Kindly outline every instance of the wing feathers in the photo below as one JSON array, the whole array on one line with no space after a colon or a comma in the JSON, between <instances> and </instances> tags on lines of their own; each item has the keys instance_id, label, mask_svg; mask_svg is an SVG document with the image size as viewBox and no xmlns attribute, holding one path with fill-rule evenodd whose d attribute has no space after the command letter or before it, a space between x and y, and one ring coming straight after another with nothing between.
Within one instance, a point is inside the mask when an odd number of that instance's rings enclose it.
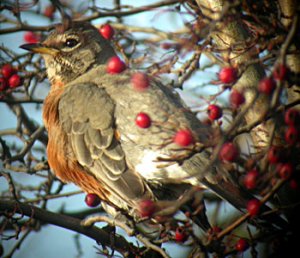
<instances>
[{"instance_id":1,"label":"wing feathers","mask_svg":"<svg viewBox=\"0 0 300 258\"><path fill-rule=\"evenodd\" d=\"M84 135L82 134L72 134L71 138L72 144L73 147L77 157L80 164L84 166L91 166L93 162L93 160L87 147L84 139Z\"/></svg>"},{"instance_id":2,"label":"wing feathers","mask_svg":"<svg viewBox=\"0 0 300 258\"><path fill-rule=\"evenodd\" d=\"M101 162L105 167L106 168L108 173L107 175L109 178L110 179L114 181L118 179L119 179L122 174L126 169L126 167L125 160L115 161L111 159L107 156L104 153L101 157Z\"/></svg>"},{"instance_id":3,"label":"wing feathers","mask_svg":"<svg viewBox=\"0 0 300 258\"><path fill-rule=\"evenodd\" d=\"M88 141L90 145L92 140L93 142L94 147L95 147L99 149L103 146L103 142L102 140L100 131L95 129L91 127L89 127L87 132L86 137L87 138L86 141Z\"/></svg>"},{"instance_id":4,"label":"wing feathers","mask_svg":"<svg viewBox=\"0 0 300 258\"><path fill-rule=\"evenodd\" d=\"M127 167L125 156L121 144L116 140L114 126L115 122L114 113L114 105L109 95L101 88L96 85L84 83L86 84L76 84L68 86L60 99L59 108L59 120L63 129L68 135L74 155L87 172L92 174L112 192L127 203L131 203L140 198L152 198L152 193L140 176Z\"/></svg>"},{"instance_id":5,"label":"wing feathers","mask_svg":"<svg viewBox=\"0 0 300 258\"><path fill-rule=\"evenodd\" d=\"M76 121L74 123L73 121L72 128L72 132L75 134L81 134L85 133L88 127L88 123L85 123L84 121L84 123Z\"/></svg>"},{"instance_id":6,"label":"wing feathers","mask_svg":"<svg viewBox=\"0 0 300 258\"><path fill-rule=\"evenodd\" d=\"M115 140L114 140L110 146L106 149L103 149L104 153L111 159L118 161L120 160L124 160L125 156L120 144Z\"/></svg>"}]
</instances>

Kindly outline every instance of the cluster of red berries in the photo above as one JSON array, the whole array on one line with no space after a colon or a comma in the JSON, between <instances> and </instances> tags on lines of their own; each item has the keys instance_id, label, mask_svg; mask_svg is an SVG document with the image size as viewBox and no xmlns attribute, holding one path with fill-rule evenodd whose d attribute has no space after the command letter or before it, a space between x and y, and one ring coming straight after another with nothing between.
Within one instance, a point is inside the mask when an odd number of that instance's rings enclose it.
<instances>
[{"instance_id":1,"label":"cluster of red berries","mask_svg":"<svg viewBox=\"0 0 300 258\"><path fill-rule=\"evenodd\" d=\"M237 70L233 67L225 67L220 70L219 75L219 79L222 83L229 84L235 83L238 77L238 73ZM229 98L231 107L235 109L239 108L245 101L245 97L244 97L243 93L235 89L234 88L231 92L231 93ZM219 106L214 104L210 104L208 107L207 111L208 117L211 121L217 120L222 117L223 113L222 108Z\"/></svg>"},{"instance_id":2,"label":"cluster of red berries","mask_svg":"<svg viewBox=\"0 0 300 258\"><path fill-rule=\"evenodd\" d=\"M233 67L225 67L221 69L219 73L219 79L222 83L229 84L235 83L238 77L238 73L237 70ZM230 95L230 98L229 98L231 106L236 109L237 108L245 102L245 99L244 94L235 89L233 89Z\"/></svg>"},{"instance_id":3,"label":"cluster of red berries","mask_svg":"<svg viewBox=\"0 0 300 258\"><path fill-rule=\"evenodd\" d=\"M284 179L288 179L290 178L292 174L294 169L292 164L289 162L281 163L282 157L281 149L277 147L273 146L269 149L268 154L268 159L269 163L277 165L276 166L276 170L280 178ZM258 170L254 168L248 172L247 173L244 178L244 184L246 188L250 190L255 188L257 185L258 179L260 174L259 174ZM256 216L259 212L260 207L261 205L260 201L256 199L253 199L248 202L247 209L251 216ZM291 180L291 187L298 187L293 185L297 183L294 179L292 182Z\"/></svg>"},{"instance_id":4,"label":"cluster of red berries","mask_svg":"<svg viewBox=\"0 0 300 258\"><path fill-rule=\"evenodd\" d=\"M0 79L0 92L1 92L9 88L15 88L21 85L22 84L22 80L20 76L17 73L17 69L15 69L12 65L8 63L9 64L4 64L1 69L2 78L1 76Z\"/></svg>"},{"instance_id":5,"label":"cluster of red berries","mask_svg":"<svg viewBox=\"0 0 300 258\"><path fill-rule=\"evenodd\" d=\"M150 81L148 76L144 73L140 72L132 73L131 80L131 84L134 90L141 92L146 91L150 85ZM194 140L191 131L187 129L181 129L176 132L174 136L173 141L180 146L185 147L193 143ZM107 73L112 74L117 74L121 73L126 69L126 65L118 56L114 56L108 60L106 68ZM157 211L157 206L155 202L148 199L140 201L139 206L139 215L142 217L150 217ZM144 129L148 128L152 125L152 121L150 117L147 113L143 112L139 112L135 118L135 124L140 128ZM108 24L104 24L99 30L101 34L104 38L108 40L112 39L114 32L113 28ZM186 237L182 231L181 233L179 229L175 233L175 237L176 241L183 242Z\"/></svg>"},{"instance_id":6,"label":"cluster of red berries","mask_svg":"<svg viewBox=\"0 0 300 258\"><path fill-rule=\"evenodd\" d=\"M290 179L294 171L294 167L292 163L285 160L284 153L284 149L280 147L276 146L272 146L268 151L267 156L269 163L275 165L279 177L283 179ZM284 137L286 142L290 148L299 144L299 132L300 118L300 114L298 110L291 108L286 111L284 115L284 119L286 126Z\"/></svg>"},{"instance_id":7,"label":"cluster of red berries","mask_svg":"<svg viewBox=\"0 0 300 258\"><path fill-rule=\"evenodd\" d=\"M118 74L123 72L127 68L125 63L117 56L113 56L108 60L106 69L107 73L112 74ZM99 32L102 36L104 38L108 40L111 40L114 35L114 30L111 25L107 24L104 25L99 28Z\"/></svg>"},{"instance_id":8,"label":"cluster of red berries","mask_svg":"<svg viewBox=\"0 0 300 258\"><path fill-rule=\"evenodd\" d=\"M133 89L138 90L136 91L142 92L148 89L150 85L150 81L148 75L141 72L137 72L131 75L131 82ZM182 147L188 146L194 142L193 136L190 130L186 129L180 129L174 134L173 140L176 144ZM107 65L107 72L111 74L118 74L123 72L126 68L125 64L118 56L114 56L108 60ZM135 124L140 128L144 129L148 128L152 125L152 121L150 117L147 113L143 112L139 112L136 116L135 120ZM104 38L108 40L112 39L114 32L113 28L108 24L104 24L99 30L101 34Z\"/></svg>"},{"instance_id":9,"label":"cluster of red berries","mask_svg":"<svg viewBox=\"0 0 300 258\"><path fill-rule=\"evenodd\" d=\"M117 56L113 56L108 60L106 68L107 73L112 74L117 74L121 73L127 68L125 63ZM101 26L99 30L100 33L105 39L110 40L111 40L114 34L114 29L108 24L104 24L106 25Z\"/></svg>"},{"instance_id":10,"label":"cluster of red berries","mask_svg":"<svg viewBox=\"0 0 300 258\"><path fill-rule=\"evenodd\" d=\"M284 153L284 149L278 146L271 146L267 153L267 159L270 165L275 166L275 170L280 178L286 180L290 179L290 184L291 188L297 188L297 183L295 179L291 179L294 171L294 167L291 161L286 161ZM298 111L294 109L289 109L285 114L285 122L287 126L285 137L286 142L290 145L294 145L298 140L298 130L296 127L300 117L300 115ZM250 190L254 189L257 185L260 174L256 167L247 172L244 178L243 182L246 188ZM253 216L257 214L259 210L260 204L259 200L253 199L248 204L248 212Z\"/></svg>"},{"instance_id":11,"label":"cluster of red berries","mask_svg":"<svg viewBox=\"0 0 300 258\"><path fill-rule=\"evenodd\" d=\"M186 147L193 143L194 139L192 133L189 129L179 129L175 134L173 138L173 142L182 147ZM148 77L145 73L139 72L137 72L132 75L131 80L132 85L134 89L141 92L146 90L150 85L150 82ZM141 112L137 114L135 121L136 125L141 128L148 128L152 125L152 121L150 117L147 113Z\"/></svg>"},{"instance_id":12,"label":"cluster of red berries","mask_svg":"<svg viewBox=\"0 0 300 258\"><path fill-rule=\"evenodd\" d=\"M288 109L285 114L284 119L286 126L287 126L285 132L285 139L287 143L291 146L292 146L296 145L299 141L300 140L299 138L300 118L300 114L298 110L294 109Z\"/></svg>"}]
</instances>

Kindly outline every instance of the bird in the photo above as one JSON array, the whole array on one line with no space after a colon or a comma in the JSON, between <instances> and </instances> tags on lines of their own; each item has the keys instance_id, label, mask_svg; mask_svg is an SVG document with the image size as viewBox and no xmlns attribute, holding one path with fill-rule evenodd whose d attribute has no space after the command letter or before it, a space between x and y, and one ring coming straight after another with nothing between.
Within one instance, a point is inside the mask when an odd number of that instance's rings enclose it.
<instances>
[{"instance_id":1,"label":"bird","mask_svg":"<svg viewBox=\"0 0 300 258\"><path fill-rule=\"evenodd\" d=\"M126 211L133 217L140 217L139 212L140 203L144 200L162 201L175 200L184 194L190 187L199 186L208 188L240 210L245 209L248 201L252 196L231 179L221 166L210 165L210 153L202 146L211 146L214 135L210 126L203 124L183 102L179 95L171 86L165 85L159 79L149 75L149 87L141 92L132 86L132 76L136 71L129 68L119 73L111 73L107 71L107 62L117 55L109 40L103 38L97 29L88 22L78 21L69 21L55 26L43 42L22 45L21 48L39 54L44 58L47 74L51 87L43 106L43 121L48 133L47 157L49 165L56 176L64 182L77 184L84 192L96 194L102 200L103 206L109 214L116 216L119 210ZM187 130L193 138L188 146L181 146L174 142L174 135L181 130ZM151 120L151 125L145 129L136 125L136 116L141 113L146 114Z\"/></svg>"}]
</instances>

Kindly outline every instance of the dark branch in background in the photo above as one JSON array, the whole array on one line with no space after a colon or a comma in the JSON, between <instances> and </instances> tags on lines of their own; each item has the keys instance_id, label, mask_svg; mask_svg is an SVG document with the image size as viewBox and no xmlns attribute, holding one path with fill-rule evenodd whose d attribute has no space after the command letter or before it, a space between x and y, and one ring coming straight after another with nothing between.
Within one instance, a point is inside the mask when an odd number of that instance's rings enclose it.
<instances>
[{"instance_id":1,"label":"dark branch in background","mask_svg":"<svg viewBox=\"0 0 300 258\"><path fill-rule=\"evenodd\" d=\"M17 104L8 104L8 105L18 118L20 118L22 123L25 127L28 132L29 135L37 131L39 126L35 124L35 122L30 119L26 113L24 109L21 105ZM38 135L37 139L43 143L45 145L47 145L48 139L48 137L45 132L43 132Z\"/></svg>"},{"instance_id":2,"label":"dark branch in background","mask_svg":"<svg viewBox=\"0 0 300 258\"><path fill-rule=\"evenodd\" d=\"M114 250L118 251L124 255L131 253L138 252L137 248L130 244L122 237L116 235L112 236L105 231L101 229L94 226L88 227L81 226L81 220L73 217L44 210L31 205L26 204L15 201L10 201L0 200L0 214L5 216L10 213L17 213L23 216L35 219L51 224L68 229L73 231L84 235L94 240L102 245L107 246Z\"/></svg>"},{"instance_id":3,"label":"dark branch in background","mask_svg":"<svg viewBox=\"0 0 300 258\"><path fill-rule=\"evenodd\" d=\"M148 5L142 6L143 7L133 8L128 11L108 12L98 12L98 11L91 15L81 20L86 21L92 20L98 18L108 17L110 16L120 18L118 17L123 17L131 15L136 14L147 11L150 11L156 8L160 8L164 6L167 6L175 4L185 2L182 0L165 0L167 1L163 1Z\"/></svg>"},{"instance_id":4,"label":"dark branch in background","mask_svg":"<svg viewBox=\"0 0 300 258\"><path fill-rule=\"evenodd\" d=\"M147 11L150 11L156 8L159 8L163 6L175 5L173 4L184 2L181 0L165 0L167 1L163 1L148 5L136 8L132 8L131 10L126 11L122 11L102 12L96 11L91 15L84 18L77 20L84 21L89 21L93 20L97 18L110 17L116 17L118 18L127 16ZM54 25L44 26L35 26L27 25L23 23L19 23L16 27L1 29L0 31L0 35L3 34L12 33L20 31L48 31L54 28ZM60 1L53 1L54 2L56 3ZM61 7L61 4L57 5Z\"/></svg>"},{"instance_id":5,"label":"dark branch in background","mask_svg":"<svg viewBox=\"0 0 300 258\"><path fill-rule=\"evenodd\" d=\"M43 100L41 99L24 99L26 98L22 99L10 99L6 98L8 99L0 99L0 102L11 104L23 104L27 103L34 104L42 104L43 102Z\"/></svg>"},{"instance_id":6,"label":"dark branch in background","mask_svg":"<svg viewBox=\"0 0 300 258\"><path fill-rule=\"evenodd\" d=\"M41 138L45 131L45 127L43 126L42 126L39 128L34 132L33 132L28 140L25 144L22 150L16 155L12 157L11 157L9 161L23 160L24 156L29 152L31 148L34 144L36 139Z\"/></svg>"}]
</instances>

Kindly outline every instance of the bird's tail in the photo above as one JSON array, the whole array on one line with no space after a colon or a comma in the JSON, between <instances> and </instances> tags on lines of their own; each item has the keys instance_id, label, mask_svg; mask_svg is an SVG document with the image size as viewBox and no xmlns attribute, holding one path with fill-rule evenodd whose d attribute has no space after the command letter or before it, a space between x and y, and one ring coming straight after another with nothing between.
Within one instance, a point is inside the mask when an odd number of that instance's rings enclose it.
<instances>
[{"instance_id":1,"label":"bird's tail","mask_svg":"<svg viewBox=\"0 0 300 258\"><path fill-rule=\"evenodd\" d=\"M243 212L247 212L247 206L249 201L253 199L258 199L248 191L239 184L239 180L232 175L225 167L217 166L211 166L209 170L204 171L203 169L208 167L210 162L210 154L206 152L202 152L195 155L191 158L185 161L182 166L185 171L189 171L190 175L196 176L197 175L199 176L198 181L200 185L203 185L218 195L218 196L227 201L232 205L239 210ZM264 214L263 219L261 215L252 220L253 224L258 221L264 222L264 220L268 222L272 226L271 224L276 224L278 227L285 228L287 224L279 215L272 212L271 208L264 204L260 205L260 214ZM265 223L259 223L260 225ZM268 215L265 216L266 212Z\"/></svg>"},{"instance_id":2,"label":"bird's tail","mask_svg":"<svg viewBox=\"0 0 300 258\"><path fill-rule=\"evenodd\" d=\"M200 182L207 187L223 199L227 201L237 209L243 212L247 212L247 207L249 200L258 199L245 189L240 186L237 181L220 179L218 183L210 183L207 179L203 178ZM272 211L270 207L265 204L261 204L259 211L259 215L252 219L250 223L260 226L271 228L275 226L283 229L287 227L287 222L278 214Z\"/></svg>"}]
</instances>

